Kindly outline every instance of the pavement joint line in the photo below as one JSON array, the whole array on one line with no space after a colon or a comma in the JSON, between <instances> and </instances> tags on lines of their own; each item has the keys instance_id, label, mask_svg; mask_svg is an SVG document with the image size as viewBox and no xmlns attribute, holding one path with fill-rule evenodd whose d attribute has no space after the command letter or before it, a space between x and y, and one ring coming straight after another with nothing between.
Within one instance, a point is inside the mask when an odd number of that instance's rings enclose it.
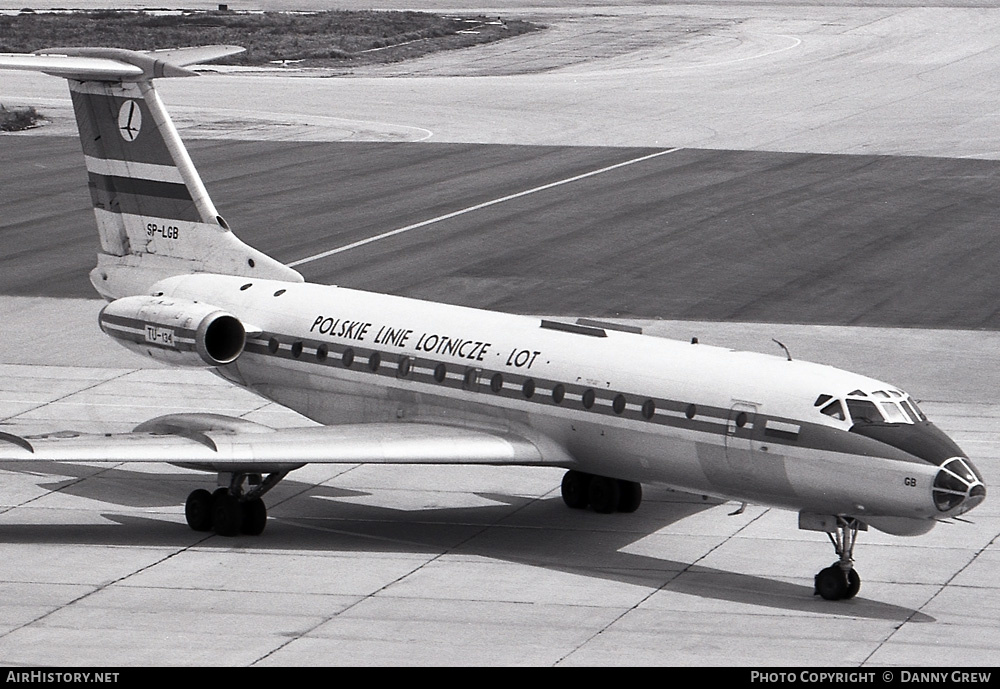
<instances>
[{"instance_id":1,"label":"pavement joint line","mask_svg":"<svg viewBox=\"0 0 1000 689\"><path fill-rule=\"evenodd\" d=\"M128 369L109 378L103 379L81 388L74 390L63 395L39 404L35 406L12 415L6 417L0 418L0 422L7 422L29 413L36 411L49 405L63 401L75 395L92 390L106 383L115 381L142 370L143 369Z\"/></svg>"},{"instance_id":2,"label":"pavement joint line","mask_svg":"<svg viewBox=\"0 0 1000 689\"><path fill-rule=\"evenodd\" d=\"M858 666L867 666L875 654L891 641L896 634L908 623L919 614L923 614L924 609L945 590L950 588L955 579L967 569L983 554L995 546L1000 540L1000 532L998 532L987 544L976 550L968 562L955 572L944 582L937 589L929 598L901 622L893 627L889 633L862 661Z\"/></svg>"},{"instance_id":3,"label":"pavement joint line","mask_svg":"<svg viewBox=\"0 0 1000 689\"><path fill-rule=\"evenodd\" d=\"M79 484L89 479L119 468L128 462L119 462L109 466L103 467L91 474L78 477L74 480L70 480L56 488L32 497L16 505L12 505L0 508L0 514L5 514L13 510L28 506L32 503L53 494L62 492L66 489Z\"/></svg>"},{"instance_id":4,"label":"pavement joint line","mask_svg":"<svg viewBox=\"0 0 1000 689\"><path fill-rule=\"evenodd\" d=\"M772 508L765 508L757 515L748 521L735 531L714 545L679 571L670 573L664 582L644 596L633 605L629 607L581 642L573 649L557 660L553 665L558 666L587 645L629 614L651 599L655 595L663 591L674 581L731 540L735 538L743 531L770 512Z\"/></svg>"},{"instance_id":5,"label":"pavement joint line","mask_svg":"<svg viewBox=\"0 0 1000 689\"><path fill-rule=\"evenodd\" d=\"M129 369L110 378L100 380L56 398L42 403L13 415L0 419L4 423L21 416L63 401L77 394L89 391L106 383L117 380L134 373L140 369ZM23 502L0 510L0 514L5 514L10 511L27 505L52 493L61 491L66 488L89 478L89 476L80 478L57 489L38 495ZM93 475L100 474L117 467L124 463L118 463L113 466L102 469Z\"/></svg>"},{"instance_id":6,"label":"pavement joint line","mask_svg":"<svg viewBox=\"0 0 1000 689\"><path fill-rule=\"evenodd\" d=\"M33 619L0 633L1 639L33 625L62 610L69 608L86 599L105 590L109 589L135 575L139 574L200 545L205 541L214 536L214 534L209 534L190 544L177 549L154 561L146 564L113 580L94 586L91 590L65 603L55 606Z\"/></svg>"},{"instance_id":7,"label":"pavement joint line","mask_svg":"<svg viewBox=\"0 0 1000 689\"><path fill-rule=\"evenodd\" d=\"M608 172L679 151L680 147L674 147L581 174L501 197L449 213L357 241L288 263L288 267L295 267L309 263L391 237L502 203Z\"/></svg>"},{"instance_id":8,"label":"pavement joint line","mask_svg":"<svg viewBox=\"0 0 1000 689\"><path fill-rule=\"evenodd\" d=\"M356 601L329 615L316 624L292 638L288 639L262 655L256 660L247 665L251 667L267 659L275 653L285 648L295 641L306 637L315 630L365 601L375 598L396 584L401 582L430 564L448 555L476 538L491 528L499 525L500 521L518 512L540 498L536 498L523 505L515 508L510 514L499 517L494 521L483 525L468 537L453 545L442 549L431 557L420 562L393 580L360 597ZM355 534L351 532L328 529L321 529L330 531L371 538L380 541L386 541L408 543L399 539L384 539L365 534ZM300 527L305 525L293 521ZM305 527L309 528L323 528L321 527Z\"/></svg>"}]
</instances>

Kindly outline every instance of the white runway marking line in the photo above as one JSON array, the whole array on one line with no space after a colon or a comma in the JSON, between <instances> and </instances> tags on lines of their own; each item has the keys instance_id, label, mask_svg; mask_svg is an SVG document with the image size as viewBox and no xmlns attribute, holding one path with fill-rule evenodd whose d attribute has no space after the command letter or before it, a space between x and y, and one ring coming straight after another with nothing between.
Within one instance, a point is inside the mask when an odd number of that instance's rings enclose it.
<instances>
[{"instance_id":1,"label":"white runway marking line","mask_svg":"<svg viewBox=\"0 0 1000 689\"><path fill-rule=\"evenodd\" d=\"M778 37L791 39L794 42L790 45L761 53L744 57L700 64L687 65L683 68L690 69L721 66L762 58L797 48L802 43L802 39L795 36L787 35L781 35Z\"/></svg>"},{"instance_id":2,"label":"white runway marking line","mask_svg":"<svg viewBox=\"0 0 1000 689\"><path fill-rule=\"evenodd\" d=\"M331 256L381 240L495 205L601 174L682 150L678 148L671 148L561 180L498 198L430 219L390 231L288 263L289 267L295 267Z\"/></svg>"}]
</instances>

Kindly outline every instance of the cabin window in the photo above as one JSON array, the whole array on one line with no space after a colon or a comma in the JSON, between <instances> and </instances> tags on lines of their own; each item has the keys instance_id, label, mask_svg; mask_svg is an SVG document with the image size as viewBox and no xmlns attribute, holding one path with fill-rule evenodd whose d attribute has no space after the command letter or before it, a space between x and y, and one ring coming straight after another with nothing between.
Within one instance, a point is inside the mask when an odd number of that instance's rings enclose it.
<instances>
[{"instance_id":1,"label":"cabin window","mask_svg":"<svg viewBox=\"0 0 1000 689\"><path fill-rule=\"evenodd\" d=\"M352 348L346 348L342 355L342 362L345 368L349 368L353 365L354 359L354 352Z\"/></svg>"},{"instance_id":2,"label":"cabin window","mask_svg":"<svg viewBox=\"0 0 1000 689\"><path fill-rule=\"evenodd\" d=\"M411 368L411 361L410 357L404 356L399 361L397 371L399 377L404 378L408 376L410 372Z\"/></svg>"},{"instance_id":3,"label":"cabin window","mask_svg":"<svg viewBox=\"0 0 1000 689\"><path fill-rule=\"evenodd\" d=\"M502 390L503 386L503 377L501 373L496 373L491 377L490 388L494 393L498 393Z\"/></svg>"},{"instance_id":4,"label":"cabin window","mask_svg":"<svg viewBox=\"0 0 1000 689\"><path fill-rule=\"evenodd\" d=\"M627 400L623 394L617 394L613 401L612 407L615 413L620 415L624 412L627 404Z\"/></svg>"},{"instance_id":5,"label":"cabin window","mask_svg":"<svg viewBox=\"0 0 1000 689\"><path fill-rule=\"evenodd\" d=\"M268 350L272 353L276 353L279 348L279 344L278 339L271 337L268 342Z\"/></svg>"},{"instance_id":6,"label":"cabin window","mask_svg":"<svg viewBox=\"0 0 1000 689\"><path fill-rule=\"evenodd\" d=\"M522 388L522 392L527 399L532 398L535 392L535 388L536 386L534 380L529 378L524 381Z\"/></svg>"},{"instance_id":7,"label":"cabin window","mask_svg":"<svg viewBox=\"0 0 1000 689\"><path fill-rule=\"evenodd\" d=\"M446 377L447 371L446 365L443 363L439 363L434 370L433 376L436 382L440 383L444 381Z\"/></svg>"},{"instance_id":8,"label":"cabin window","mask_svg":"<svg viewBox=\"0 0 1000 689\"><path fill-rule=\"evenodd\" d=\"M582 398L582 402L583 406L587 409L591 409L595 403L596 397L594 390L588 389L583 393Z\"/></svg>"},{"instance_id":9,"label":"cabin window","mask_svg":"<svg viewBox=\"0 0 1000 689\"><path fill-rule=\"evenodd\" d=\"M471 390L475 388L478 382L478 370L474 368L468 368L465 373L463 379L464 387Z\"/></svg>"},{"instance_id":10,"label":"cabin window","mask_svg":"<svg viewBox=\"0 0 1000 689\"><path fill-rule=\"evenodd\" d=\"M326 344L322 344L317 347L316 353L316 357L318 361L322 362L326 360L328 356L328 348Z\"/></svg>"},{"instance_id":11,"label":"cabin window","mask_svg":"<svg viewBox=\"0 0 1000 689\"><path fill-rule=\"evenodd\" d=\"M697 413L697 409L696 405L692 403L688 405L685 411L685 415L689 420L694 418Z\"/></svg>"},{"instance_id":12,"label":"cabin window","mask_svg":"<svg viewBox=\"0 0 1000 689\"><path fill-rule=\"evenodd\" d=\"M368 362L368 367L372 372L376 372L380 369L381 357L380 353L376 351L372 353L369 357Z\"/></svg>"},{"instance_id":13,"label":"cabin window","mask_svg":"<svg viewBox=\"0 0 1000 689\"><path fill-rule=\"evenodd\" d=\"M742 428L745 427L748 421L748 415L744 412L740 411L736 416L735 423L738 428Z\"/></svg>"},{"instance_id":14,"label":"cabin window","mask_svg":"<svg viewBox=\"0 0 1000 689\"><path fill-rule=\"evenodd\" d=\"M561 384L557 384L552 391L552 397L553 401L557 404L561 404L563 402L565 395L565 387Z\"/></svg>"},{"instance_id":15,"label":"cabin window","mask_svg":"<svg viewBox=\"0 0 1000 689\"><path fill-rule=\"evenodd\" d=\"M303 349L303 341L297 341L291 345L291 352L294 358L298 358L301 356Z\"/></svg>"},{"instance_id":16,"label":"cabin window","mask_svg":"<svg viewBox=\"0 0 1000 689\"><path fill-rule=\"evenodd\" d=\"M649 420L654 416L656 409L655 402L651 399L647 399L642 406L642 414L645 419Z\"/></svg>"}]
</instances>

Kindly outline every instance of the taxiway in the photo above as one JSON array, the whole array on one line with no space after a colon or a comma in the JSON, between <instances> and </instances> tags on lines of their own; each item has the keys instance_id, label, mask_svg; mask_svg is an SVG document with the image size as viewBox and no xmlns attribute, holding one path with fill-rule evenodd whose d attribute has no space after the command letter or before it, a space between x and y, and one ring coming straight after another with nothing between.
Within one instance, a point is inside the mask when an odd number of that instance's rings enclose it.
<instances>
[{"instance_id":1,"label":"taxiway","mask_svg":"<svg viewBox=\"0 0 1000 689\"><path fill-rule=\"evenodd\" d=\"M777 7L764 2L630 7L601 2L586 10L539 6L524 10L553 24L549 44L535 37L460 60L447 55L345 79L217 74L160 89L171 113L178 113L212 195L244 239L283 260L298 261L369 238L662 151L673 152L435 222L300 266L310 279L529 313L631 317L656 334L778 353L771 337L787 343L794 355L889 379L917 395L926 411L973 456L992 488L1000 480L993 262L998 197L994 103L1000 11L975 6L918 8L906 5ZM855 552L864 582L859 598L834 605L812 596L812 575L834 558L823 535L796 530L794 514L758 508L730 517L736 506L651 488L636 515L570 514L557 495L561 472L531 469L330 466L299 469L269 495L271 522L261 539L235 541L191 532L183 524L182 498L205 476L166 466L41 465L0 475L0 661L7 665L197 665L524 664L537 665L987 665L996 658L1000 511L991 499L970 515L975 524L943 524L926 536L908 539L867 532ZM286 426L304 420L203 373L159 369L102 339L86 281L95 242L76 139L19 135L0 139L4 215L0 221L0 417L3 431L123 430L156 415L195 408ZM57 79L4 74L2 94L53 106L58 134L66 87Z\"/></svg>"}]
</instances>

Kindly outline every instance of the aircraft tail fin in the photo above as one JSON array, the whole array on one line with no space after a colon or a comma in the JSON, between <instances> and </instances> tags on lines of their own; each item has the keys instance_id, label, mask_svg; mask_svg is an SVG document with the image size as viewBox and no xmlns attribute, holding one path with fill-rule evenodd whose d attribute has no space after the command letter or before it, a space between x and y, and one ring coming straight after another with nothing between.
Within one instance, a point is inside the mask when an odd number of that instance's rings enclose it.
<instances>
[{"instance_id":1,"label":"aircraft tail fin","mask_svg":"<svg viewBox=\"0 0 1000 689\"><path fill-rule=\"evenodd\" d=\"M91 282L107 300L146 292L150 284L172 275L205 272L301 282L301 274L238 240L218 213L152 82L154 78L198 76L186 66L242 51L234 46L206 46L147 52L102 48L54 48L27 55L0 55L0 68L35 70L67 78L85 158L93 206L101 244L97 267L91 272Z\"/></svg>"}]
</instances>

